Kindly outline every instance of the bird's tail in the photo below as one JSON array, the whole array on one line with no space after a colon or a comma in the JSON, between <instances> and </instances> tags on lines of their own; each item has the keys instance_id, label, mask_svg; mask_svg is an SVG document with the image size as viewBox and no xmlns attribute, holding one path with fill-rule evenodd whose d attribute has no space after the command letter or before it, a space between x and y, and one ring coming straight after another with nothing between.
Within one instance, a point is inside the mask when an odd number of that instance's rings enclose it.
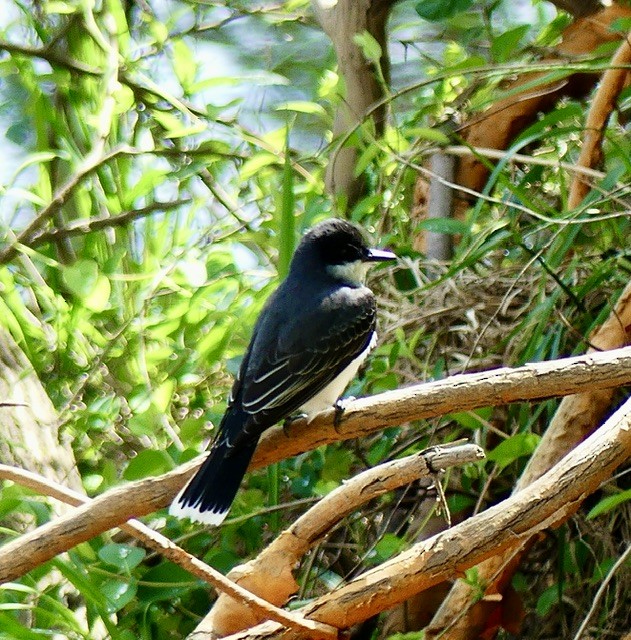
<instances>
[{"instance_id":1,"label":"bird's tail","mask_svg":"<svg viewBox=\"0 0 631 640\"><path fill-rule=\"evenodd\" d=\"M170 514L179 517L187 517L193 521L216 526L224 520L236 495L258 442L258 437L251 441L241 442L237 447L229 448L224 439L215 442L207 458L197 472L172 503L169 510Z\"/></svg>"}]
</instances>

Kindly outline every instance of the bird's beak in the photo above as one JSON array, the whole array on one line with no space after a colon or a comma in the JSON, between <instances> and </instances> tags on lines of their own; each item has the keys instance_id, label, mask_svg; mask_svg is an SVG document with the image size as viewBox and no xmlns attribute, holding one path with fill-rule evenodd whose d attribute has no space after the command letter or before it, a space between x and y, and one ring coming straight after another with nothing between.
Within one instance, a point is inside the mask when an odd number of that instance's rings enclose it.
<instances>
[{"instance_id":1,"label":"bird's beak","mask_svg":"<svg viewBox=\"0 0 631 640\"><path fill-rule=\"evenodd\" d=\"M383 261L396 260L397 258L396 254L388 250L376 249L368 249L366 260L370 262L379 262Z\"/></svg>"}]
</instances>

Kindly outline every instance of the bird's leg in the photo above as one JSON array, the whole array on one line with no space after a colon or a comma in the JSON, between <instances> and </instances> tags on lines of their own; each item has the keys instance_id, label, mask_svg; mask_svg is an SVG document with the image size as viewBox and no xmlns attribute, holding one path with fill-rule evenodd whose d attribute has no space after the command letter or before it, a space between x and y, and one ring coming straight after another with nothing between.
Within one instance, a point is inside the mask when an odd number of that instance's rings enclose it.
<instances>
[{"instance_id":1,"label":"bird's leg","mask_svg":"<svg viewBox=\"0 0 631 640\"><path fill-rule=\"evenodd\" d=\"M341 421L343 415L349 403L355 400L357 398L350 396L346 398L338 398L334 405L334 412L335 410L333 425L336 432L339 433L339 428Z\"/></svg>"},{"instance_id":2,"label":"bird's leg","mask_svg":"<svg viewBox=\"0 0 631 640\"><path fill-rule=\"evenodd\" d=\"M288 416L284 419L282 428L285 436L289 438L289 430L292 424L297 421L306 418L308 414L302 413L292 415Z\"/></svg>"}]
</instances>

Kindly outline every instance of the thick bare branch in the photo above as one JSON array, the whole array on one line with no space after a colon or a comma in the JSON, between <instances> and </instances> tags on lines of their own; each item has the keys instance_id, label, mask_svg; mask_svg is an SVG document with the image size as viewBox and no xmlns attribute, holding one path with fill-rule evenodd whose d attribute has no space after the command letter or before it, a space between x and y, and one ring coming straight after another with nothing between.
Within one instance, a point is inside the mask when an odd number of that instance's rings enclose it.
<instances>
[{"instance_id":1,"label":"thick bare branch","mask_svg":"<svg viewBox=\"0 0 631 640\"><path fill-rule=\"evenodd\" d=\"M182 549L165 537L136 520L131 520L120 526L121 530L138 540L146 547L154 550L184 568L192 574L214 586L218 591L226 593L248 611L254 611L261 619L276 621L286 627L308 634L311 638L332 639L337 637L336 630L320 623L304 619L297 615L281 610L225 577L219 572ZM0 479L10 480L73 506L78 506L90 503L90 498L36 474L0 463Z\"/></svg>"},{"instance_id":2,"label":"thick bare branch","mask_svg":"<svg viewBox=\"0 0 631 640\"><path fill-rule=\"evenodd\" d=\"M352 478L322 499L279 536L253 560L232 570L228 578L271 603L279 606L285 603L299 589L292 572L306 552L343 518L374 498L424 477L433 476L438 470L476 461L485 457L482 448L472 444L453 443L453 445L438 446L401 459L390 461L367 470ZM240 601L222 594L209 613L196 628L195 632L207 632L219 636L224 636L255 625L266 619Z\"/></svg>"},{"instance_id":3,"label":"thick bare branch","mask_svg":"<svg viewBox=\"0 0 631 640\"><path fill-rule=\"evenodd\" d=\"M425 631L427 639L439 638L446 640L472 640L478 637L486 621L497 607L502 605L502 592L509 583L526 549L526 545L518 554L513 552L499 553L488 559L477 568L479 578L487 587L487 595L492 597L479 600L471 587L461 580L455 584ZM600 424L610 406L613 394L613 389L588 389L583 393L566 396L560 404L553 418L515 487L516 493L539 478ZM594 331L589 341L593 349L616 349L631 342L631 282L624 290L606 321Z\"/></svg>"},{"instance_id":4,"label":"thick bare branch","mask_svg":"<svg viewBox=\"0 0 631 640\"><path fill-rule=\"evenodd\" d=\"M374 120L378 134L382 131L385 115L385 104L379 104L384 95L383 80L387 81L389 74L389 62L385 29L389 13L396 0L340 0L336 2L313 0L314 11L320 24L331 40L336 52L340 73L344 80L346 94L336 113L333 133L336 138L351 130L368 117ZM327 189L334 195L344 195L351 204L361 195L363 185L361 177L355 176L355 166L358 150L355 146L346 145L335 150L331 157L326 176ZM353 37L367 31L380 45L382 52L381 62L382 70L381 78L371 61L367 61Z\"/></svg>"},{"instance_id":5,"label":"thick bare branch","mask_svg":"<svg viewBox=\"0 0 631 640\"><path fill-rule=\"evenodd\" d=\"M516 547L538 532L553 526L576 510L584 498L599 487L631 454L631 400L629 400L595 433L576 448L549 472L527 488L499 504L467 520L416 545L376 568L365 573L300 610L305 616L342 629L347 628L395 605L439 582L458 575L497 551ZM257 638L296 638L294 634L280 631L278 627L269 624L227 638L245 640ZM210 636L197 633L193 640L208 640Z\"/></svg>"},{"instance_id":6,"label":"thick bare branch","mask_svg":"<svg viewBox=\"0 0 631 640\"><path fill-rule=\"evenodd\" d=\"M359 437L387 427L415 420L487 406L547 398L590 390L622 386L631 382L631 347L618 350L528 365L514 369L504 368L488 372L458 375L442 380L398 390L351 402L343 415L338 428L334 425L334 410L323 412L308 424L304 420L293 423L287 435L282 427L273 428L265 434L254 457L251 468L260 467L328 443ZM58 554L134 517L145 515L166 506L201 462L201 458L161 477L147 479L112 489L75 512L43 526L0 548L0 582L15 579Z\"/></svg>"}]
</instances>

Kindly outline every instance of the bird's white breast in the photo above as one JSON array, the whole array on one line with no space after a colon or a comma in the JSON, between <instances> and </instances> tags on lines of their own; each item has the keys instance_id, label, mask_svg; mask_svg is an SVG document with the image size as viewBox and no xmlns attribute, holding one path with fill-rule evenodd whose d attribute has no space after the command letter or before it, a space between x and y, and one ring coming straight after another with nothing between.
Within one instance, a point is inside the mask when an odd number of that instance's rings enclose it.
<instances>
[{"instance_id":1,"label":"bird's white breast","mask_svg":"<svg viewBox=\"0 0 631 640\"><path fill-rule=\"evenodd\" d=\"M301 409L311 420L317 413L333 407L355 375L366 358L377 342L377 333L373 331L367 346L341 373L317 394L303 405Z\"/></svg>"}]
</instances>

